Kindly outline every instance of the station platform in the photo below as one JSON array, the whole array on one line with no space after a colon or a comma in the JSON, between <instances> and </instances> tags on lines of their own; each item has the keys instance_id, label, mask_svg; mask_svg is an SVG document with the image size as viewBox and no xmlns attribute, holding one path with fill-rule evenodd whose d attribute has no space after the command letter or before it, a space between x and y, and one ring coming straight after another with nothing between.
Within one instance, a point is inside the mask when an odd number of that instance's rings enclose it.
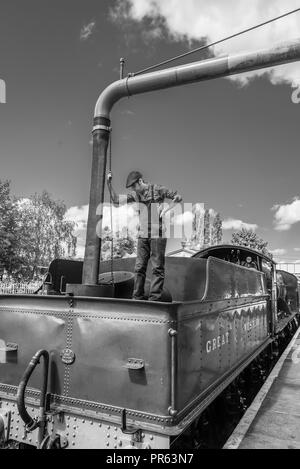
<instances>
[{"instance_id":1,"label":"station platform","mask_svg":"<svg viewBox=\"0 0 300 469\"><path fill-rule=\"evenodd\" d=\"M286 349L281 356L256 397L244 415L242 419L223 447L223 449L300 449L300 328L298 328L291 341Z\"/></svg>"}]
</instances>

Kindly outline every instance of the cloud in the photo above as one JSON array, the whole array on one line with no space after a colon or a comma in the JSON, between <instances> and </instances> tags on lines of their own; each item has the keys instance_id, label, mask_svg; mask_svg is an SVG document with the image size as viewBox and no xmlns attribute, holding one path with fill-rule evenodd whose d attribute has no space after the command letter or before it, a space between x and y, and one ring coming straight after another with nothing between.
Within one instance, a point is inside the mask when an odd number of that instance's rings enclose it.
<instances>
[{"instance_id":1,"label":"cloud","mask_svg":"<svg viewBox=\"0 0 300 469\"><path fill-rule=\"evenodd\" d=\"M69 208L66 213L66 219L75 222L75 227L74 234L77 238L77 257L84 257L85 244L86 240L86 235L88 215L89 205L85 205L81 206L74 206ZM128 205L125 205L120 207L112 207L113 230L115 233L125 228L128 229L128 232L133 235L135 233L138 222L136 214L132 206ZM102 225L104 229L107 225L110 229L111 225L110 209L109 204L105 204L103 208L103 221Z\"/></svg>"},{"instance_id":2,"label":"cloud","mask_svg":"<svg viewBox=\"0 0 300 469\"><path fill-rule=\"evenodd\" d=\"M300 221L300 201L298 197L295 197L292 202L285 204L281 205L277 204L272 207L272 210L275 211L274 220L275 230L280 231L286 231L290 229L292 225Z\"/></svg>"},{"instance_id":3,"label":"cloud","mask_svg":"<svg viewBox=\"0 0 300 469\"><path fill-rule=\"evenodd\" d=\"M177 225L181 225L187 223L187 224L192 222L194 217L193 213L190 211L186 211L182 213L181 213L174 218L174 223Z\"/></svg>"},{"instance_id":4,"label":"cloud","mask_svg":"<svg viewBox=\"0 0 300 469\"><path fill-rule=\"evenodd\" d=\"M231 230L229 229L237 230L241 230L242 228L255 231L258 227L258 225L244 222L242 220L229 218L225 220L224 220L222 224L222 228L225 230Z\"/></svg>"},{"instance_id":5,"label":"cloud","mask_svg":"<svg viewBox=\"0 0 300 469\"><path fill-rule=\"evenodd\" d=\"M92 21L86 25L83 26L80 32L80 40L84 41L88 39L92 34L95 27L96 23L95 21Z\"/></svg>"},{"instance_id":6,"label":"cloud","mask_svg":"<svg viewBox=\"0 0 300 469\"><path fill-rule=\"evenodd\" d=\"M300 248L297 247L293 249L296 251L299 252L300 250Z\"/></svg>"},{"instance_id":7,"label":"cloud","mask_svg":"<svg viewBox=\"0 0 300 469\"><path fill-rule=\"evenodd\" d=\"M129 19L140 23L144 22L150 32L152 31L154 36L158 35L162 22L171 40L188 40L191 45L194 40L204 43L213 42L260 23L299 7L299 0L288 0L284 2L280 0L230 0L215 0L211 2L204 0L153 0L118 0L111 16L114 20ZM300 23L300 12L294 14L228 41L218 45L211 49L215 56L244 51L257 50L270 47L276 43L295 39L299 37ZM298 63L294 63L231 77L231 79L240 81L244 85L252 78L266 73L273 84L284 83L289 83L296 87L300 82L300 72ZM191 60L200 60L203 56L195 54Z\"/></svg>"},{"instance_id":8,"label":"cloud","mask_svg":"<svg viewBox=\"0 0 300 469\"><path fill-rule=\"evenodd\" d=\"M281 256L285 254L286 254L287 250L286 252L286 249L278 248L277 249L271 250L269 251L275 256Z\"/></svg>"}]
</instances>

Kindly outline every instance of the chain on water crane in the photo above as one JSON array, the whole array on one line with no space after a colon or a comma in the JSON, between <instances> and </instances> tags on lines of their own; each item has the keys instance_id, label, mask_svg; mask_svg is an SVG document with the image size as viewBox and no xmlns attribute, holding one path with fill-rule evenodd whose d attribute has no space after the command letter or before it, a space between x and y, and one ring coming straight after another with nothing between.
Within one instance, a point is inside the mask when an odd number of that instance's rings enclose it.
<instances>
[{"instance_id":1,"label":"chain on water crane","mask_svg":"<svg viewBox=\"0 0 300 469\"><path fill-rule=\"evenodd\" d=\"M113 201L111 192L109 190L110 198L110 220L111 242L111 251L110 260L111 282L113 286L115 284L114 279L114 267L113 262L114 250L113 229L113 212L112 207ZM109 174L112 175L112 131L110 128L109 149ZM120 58L120 79L122 79L124 74L124 66L125 62L124 58Z\"/></svg>"}]
</instances>

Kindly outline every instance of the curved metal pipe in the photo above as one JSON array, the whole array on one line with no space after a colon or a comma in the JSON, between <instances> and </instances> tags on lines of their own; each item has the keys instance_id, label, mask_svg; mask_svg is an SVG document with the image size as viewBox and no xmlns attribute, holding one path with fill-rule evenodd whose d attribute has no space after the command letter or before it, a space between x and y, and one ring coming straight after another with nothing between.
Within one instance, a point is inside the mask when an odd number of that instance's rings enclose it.
<instances>
[{"instance_id":1,"label":"curved metal pipe","mask_svg":"<svg viewBox=\"0 0 300 469\"><path fill-rule=\"evenodd\" d=\"M107 152L110 130L110 115L113 105L122 98L147 92L223 77L300 60L300 38L294 41L284 43L271 48L253 52L236 54L231 56L210 59L137 76L130 76L112 83L102 92L97 101L94 114L92 171L85 254L83 269L82 283L86 285L97 285L98 281L100 265L102 208L103 209Z\"/></svg>"},{"instance_id":2,"label":"curved metal pipe","mask_svg":"<svg viewBox=\"0 0 300 469\"><path fill-rule=\"evenodd\" d=\"M134 75L110 84L100 95L96 104L94 116L99 117L110 118L110 113L113 106L121 98L138 94L192 83L207 80L233 75L300 60L300 39L290 42L281 43L274 47L253 52L235 54L230 56L205 60L141 75L134 77Z\"/></svg>"},{"instance_id":3,"label":"curved metal pipe","mask_svg":"<svg viewBox=\"0 0 300 469\"><path fill-rule=\"evenodd\" d=\"M46 397L48 381L49 354L46 350L39 350L33 357L30 362L25 371L17 390L17 405L19 414L26 426L27 431L31 431L35 429L43 419L46 409ZM28 413L26 409L25 402L25 394L27 385L30 378L37 365L40 361L41 356L44 360L43 375L43 381L41 390L40 403L40 421L38 422L31 417Z\"/></svg>"}]
</instances>

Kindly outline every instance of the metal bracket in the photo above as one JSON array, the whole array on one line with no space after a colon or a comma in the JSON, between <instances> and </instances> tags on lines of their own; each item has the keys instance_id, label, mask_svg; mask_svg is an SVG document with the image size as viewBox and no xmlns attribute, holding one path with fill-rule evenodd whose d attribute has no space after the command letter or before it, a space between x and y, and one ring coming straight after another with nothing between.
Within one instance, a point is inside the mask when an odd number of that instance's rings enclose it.
<instances>
[{"instance_id":1,"label":"metal bracket","mask_svg":"<svg viewBox=\"0 0 300 469\"><path fill-rule=\"evenodd\" d=\"M63 449L67 447L68 445L68 440L64 435L56 434L53 436L47 435L42 442L39 449Z\"/></svg>"},{"instance_id":2,"label":"metal bracket","mask_svg":"<svg viewBox=\"0 0 300 469\"><path fill-rule=\"evenodd\" d=\"M108 132L111 132L112 128L111 127L99 124L97 126L96 124L93 128L92 133L98 130L104 130Z\"/></svg>"},{"instance_id":3,"label":"metal bracket","mask_svg":"<svg viewBox=\"0 0 300 469\"><path fill-rule=\"evenodd\" d=\"M36 429L36 428L40 427L40 423L41 423L39 419L37 418L39 417L35 417L30 425L26 425L25 428L26 432L29 433Z\"/></svg>"},{"instance_id":4,"label":"metal bracket","mask_svg":"<svg viewBox=\"0 0 300 469\"><path fill-rule=\"evenodd\" d=\"M14 361L16 361L17 357L18 348L18 344L14 343L9 343L8 341L5 345L5 342L1 340L0 343L0 363L6 363Z\"/></svg>"},{"instance_id":5,"label":"metal bracket","mask_svg":"<svg viewBox=\"0 0 300 469\"><path fill-rule=\"evenodd\" d=\"M145 367L145 363L144 360L135 358L128 358L127 362L125 366L129 369L134 370L139 370L144 368Z\"/></svg>"}]
</instances>

